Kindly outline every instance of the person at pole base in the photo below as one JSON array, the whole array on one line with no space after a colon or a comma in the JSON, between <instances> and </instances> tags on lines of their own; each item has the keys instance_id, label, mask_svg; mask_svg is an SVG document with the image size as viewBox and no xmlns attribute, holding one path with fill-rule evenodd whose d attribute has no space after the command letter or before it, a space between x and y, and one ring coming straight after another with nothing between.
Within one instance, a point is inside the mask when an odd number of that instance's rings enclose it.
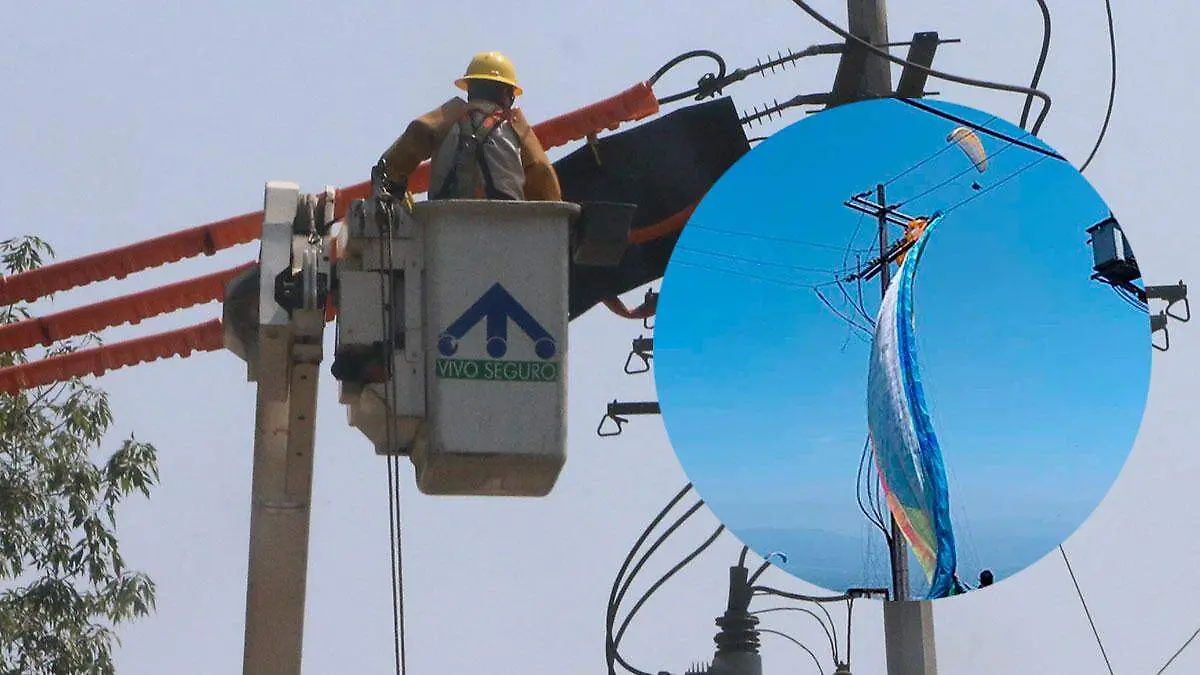
<instances>
[{"instance_id":1,"label":"person at pole base","mask_svg":"<svg viewBox=\"0 0 1200 675\"><path fill-rule=\"evenodd\" d=\"M455 84L467 94L466 100L456 97L410 123L404 132L386 151L372 172L372 181L381 193L400 197L406 194L409 175L425 160L432 160L428 194L430 199L481 199L529 201L562 201L562 193L556 172L545 151L520 109L514 107L515 99L524 92L518 83L514 66L503 54L494 51L476 54Z\"/></svg>"}]
</instances>

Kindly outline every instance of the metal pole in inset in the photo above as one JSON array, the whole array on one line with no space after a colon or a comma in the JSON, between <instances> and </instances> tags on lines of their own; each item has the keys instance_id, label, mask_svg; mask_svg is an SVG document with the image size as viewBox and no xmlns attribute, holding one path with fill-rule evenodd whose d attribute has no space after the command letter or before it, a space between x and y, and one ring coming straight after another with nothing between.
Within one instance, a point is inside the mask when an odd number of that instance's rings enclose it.
<instances>
[{"instance_id":1,"label":"metal pole in inset","mask_svg":"<svg viewBox=\"0 0 1200 675\"><path fill-rule=\"evenodd\" d=\"M892 600L907 601L910 595L908 573L908 552L906 542L896 520L892 516L890 526L890 536L889 550L893 588ZM876 190L877 203L880 209L877 215L881 266L880 272L881 286L881 298L886 294L890 281L890 268L887 256L890 245L889 239L885 189L884 184L878 184Z\"/></svg>"}]
</instances>

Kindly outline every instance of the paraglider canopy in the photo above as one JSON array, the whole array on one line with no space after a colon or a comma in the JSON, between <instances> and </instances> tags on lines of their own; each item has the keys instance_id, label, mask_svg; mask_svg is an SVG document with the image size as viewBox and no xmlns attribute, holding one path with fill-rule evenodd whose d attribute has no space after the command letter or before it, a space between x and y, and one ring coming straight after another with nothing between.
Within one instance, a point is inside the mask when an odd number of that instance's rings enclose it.
<instances>
[{"instance_id":1,"label":"paraglider canopy","mask_svg":"<svg viewBox=\"0 0 1200 675\"><path fill-rule=\"evenodd\" d=\"M946 140L955 143L967 156L981 173L987 169L987 155L981 140L975 132L967 127L961 126L956 128L947 136Z\"/></svg>"}]
</instances>

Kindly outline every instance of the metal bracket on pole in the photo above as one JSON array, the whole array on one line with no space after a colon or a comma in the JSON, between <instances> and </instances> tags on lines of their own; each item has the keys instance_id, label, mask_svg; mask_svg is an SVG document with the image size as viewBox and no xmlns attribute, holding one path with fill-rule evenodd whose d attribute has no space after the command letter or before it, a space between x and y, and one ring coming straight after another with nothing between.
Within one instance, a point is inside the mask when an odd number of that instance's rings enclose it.
<instances>
[{"instance_id":1,"label":"metal bracket on pole","mask_svg":"<svg viewBox=\"0 0 1200 675\"><path fill-rule=\"evenodd\" d=\"M1187 287L1181 279L1177 284L1161 286L1147 286L1144 291L1146 299L1164 300L1167 304L1163 314L1180 322L1188 322L1190 318L1190 304L1187 297ZM1171 313L1171 308L1178 302L1183 302L1185 314L1181 315Z\"/></svg>"},{"instance_id":2,"label":"metal bracket on pole","mask_svg":"<svg viewBox=\"0 0 1200 675\"><path fill-rule=\"evenodd\" d=\"M620 435L623 430L623 425L630 421L622 416L629 415L650 415L661 414L659 402L620 402L615 400L608 404L606 412L597 428L597 434L602 437L608 437ZM615 424L615 429L611 431L605 431L606 422L611 419Z\"/></svg>"},{"instance_id":3,"label":"metal bracket on pole","mask_svg":"<svg viewBox=\"0 0 1200 675\"><path fill-rule=\"evenodd\" d=\"M1187 287L1182 280L1178 284L1162 286L1146 286L1144 290L1137 289L1143 301L1148 303L1150 299L1162 300L1167 303L1165 309L1155 314L1149 315L1153 348L1159 351L1168 351L1170 346L1170 339L1168 327L1169 319L1174 319L1182 323L1191 321L1190 304L1187 297ZM1184 313L1180 315L1172 312L1172 307L1181 301L1184 306ZM1163 341L1161 345L1153 339L1153 335L1160 332L1163 336Z\"/></svg>"},{"instance_id":4,"label":"metal bracket on pole","mask_svg":"<svg viewBox=\"0 0 1200 675\"><path fill-rule=\"evenodd\" d=\"M638 374L648 372L651 368L650 363L653 358L653 346L654 342L653 338L647 338L640 336L632 341L632 347L625 363L624 370L625 374ZM632 367L635 356L641 360L642 365L635 368Z\"/></svg>"},{"instance_id":5,"label":"metal bracket on pole","mask_svg":"<svg viewBox=\"0 0 1200 675\"><path fill-rule=\"evenodd\" d=\"M942 43L937 32L921 32L914 35L907 54L905 60L911 63L930 68L938 47ZM928 78L928 73L923 70L904 65L896 89L896 95L905 98L919 98L926 95L925 88Z\"/></svg>"}]
</instances>

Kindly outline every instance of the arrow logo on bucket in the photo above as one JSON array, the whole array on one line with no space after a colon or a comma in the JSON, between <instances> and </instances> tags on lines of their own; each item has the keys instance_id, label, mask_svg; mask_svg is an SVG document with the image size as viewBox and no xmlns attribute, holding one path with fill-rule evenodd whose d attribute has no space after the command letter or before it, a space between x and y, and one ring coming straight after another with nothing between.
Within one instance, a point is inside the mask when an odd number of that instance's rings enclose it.
<instances>
[{"instance_id":1,"label":"arrow logo on bucket","mask_svg":"<svg viewBox=\"0 0 1200 675\"><path fill-rule=\"evenodd\" d=\"M449 357L457 353L459 341L482 321L486 321L487 338L486 343L487 353L494 358L502 358L507 351L507 330L509 319L534 342L535 353L543 360L551 359L556 353L556 342L550 335L514 297L500 283L496 283L439 336L438 349L443 356Z\"/></svg>"}]
</instances>

